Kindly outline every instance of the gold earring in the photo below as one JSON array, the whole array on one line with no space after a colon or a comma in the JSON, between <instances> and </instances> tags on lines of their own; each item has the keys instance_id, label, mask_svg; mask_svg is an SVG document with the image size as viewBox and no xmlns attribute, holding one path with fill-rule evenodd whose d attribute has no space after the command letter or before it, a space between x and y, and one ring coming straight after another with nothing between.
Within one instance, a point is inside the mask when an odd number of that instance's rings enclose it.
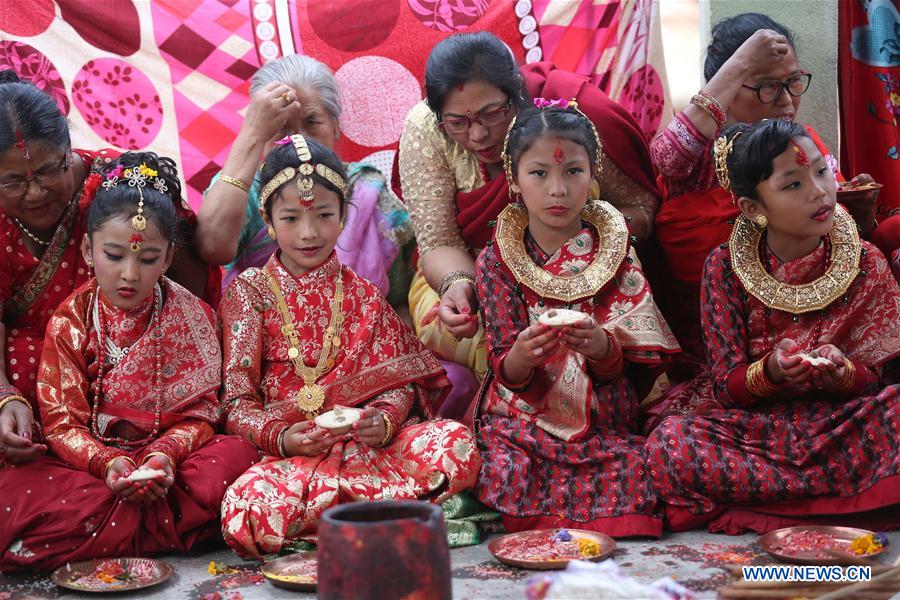
<instances>
[{"instance_id":1,"label":"gold earring","mask_svg":"<svg viewBox=\"0 0 900 600\"><path fill-rule=\"evenodd\" d=\"M755 223L761 228L765 228L767 225L768 221L766 216L762 215L758 215L755 219Z\"/></svg>"},{"instance_id":2,"label":"gold earring","mask_svg":"<svg viewBox=\"0 0 900 600\"><path fill-rule=\"evenodd\" d=\"M276 240L276 234L275 230L273 226L269 225L268 228L268 235L272 240Z\"/></svg>"}]
</instances>

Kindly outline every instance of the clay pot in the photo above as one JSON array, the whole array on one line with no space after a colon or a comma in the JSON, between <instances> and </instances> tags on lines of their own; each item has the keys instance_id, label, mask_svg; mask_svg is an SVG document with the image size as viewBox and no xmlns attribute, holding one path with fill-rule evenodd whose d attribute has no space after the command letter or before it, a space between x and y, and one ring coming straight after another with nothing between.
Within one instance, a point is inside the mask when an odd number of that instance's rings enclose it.
<instances>
[{"instance_id":1,"label":"clay pot","mask_svg":"<svg viewBox=\"0 0 900 600\"><path fill-rule=\"evenodd\" d=\"M329 600L379 600L389 598L416 600L450 600L452 591L449 551L443 514L439 506L424 501L378 501L343 504L325 511L319 527L318 562L318 598Z\"/></svg>"}]
</instances>

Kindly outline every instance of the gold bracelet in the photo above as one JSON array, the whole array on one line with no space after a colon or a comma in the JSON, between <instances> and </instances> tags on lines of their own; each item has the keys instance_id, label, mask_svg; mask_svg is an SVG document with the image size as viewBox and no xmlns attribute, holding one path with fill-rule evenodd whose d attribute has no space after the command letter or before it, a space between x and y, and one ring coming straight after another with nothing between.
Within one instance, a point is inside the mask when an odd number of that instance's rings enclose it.
<instances>
[{"instance_id":1,"label":"gold bracelet","mask_svg":"<svg viewBox=\"0 0 900 600\"><path fill-rule=\"evenodd\" d=\"M475 278L471 273L464 271L451 271L444 276L441 282L439 293L439 297L442 297L453 284L460 281L465 281L474 287Z\"/></svg>"},{"instance_id":2,"label":"gold bracelet","mask_svg":"<svg viewBox=\"0 0 900 600\"><path fill-rule=\"evenodd\" d=\"M173 458L164 452L160 451L156 451L150 453L145 456L142 462L142 466L146 464L150 458L156 455L165 457L169 460L170 467L174 469L175 465Z\"/></svg>"},{"instance_id":3,"label":"gold bracelet","mask_svg":"<svg viewBox=\"0 0 900 600\"><path fill-rule=\"evenodd\" d=\"M289 427L285 427L279 434L277 440L277 449L282 459L288 457L284 446L284 439Z\"/></svg>"},{"instance_id":4,"label":"gold bracelet","mask_svg":"<svg viewBox=\"0 0 900 600\"><path fill-rule=\"evenodd\" d=\"M830 391L837 393L844 393L853 388L856 382L856 369L854 363L850 360L845 358L844 361L845 372L841 380L836 383L831 389Z\"/></svg>"},{"instance_id":5,"label":"gold bracelet","mask_svg":"<svg viewBox=\"0 0 900 600\"><path fill-rule=\"evenodd\" d=\"M0 411L8 404L12 402L17 401L22 403L26 405L30 411L31 407L29 402L23 397L19 395L10 395L0 400Z\"/></svg>"},{"instance_id":6,"label":"gold bracelet","mask_svg":"<svg viewBox=\"0 0 900 600\"><path fill-rule=\"evenodd\" d=\"M752 395L762 398L770 397L780 392L784 384L781 385L773 383L765 372L765 365L771 352L759 360L753 363L748 367L745 378L745 382L748 389Z\"/></svg>"},{"instance_id":7,"label":"gold bracelet","mask_svg":"<svg viewBox=\"0 0 900 600\"><path fill-rule=\"evenodd\" d=\"M220 174L218 179L224 182L232 185L240 189L249 194L250 188L246 183L241 180L224 174Z\"/></svg>"},{"instance_id":8,"label":"gold bracelet","mask_svg":"<svg viewBox=\"0 0 900 600\"><path fill-rule=\"evenodd\" d=\"M137 469L137 466L134 460L127 456L123 455L121 456L117 456L113 458L108 461L104 470L104 480L108 476L108 472L110 469L114 461L120 458L126 460L131 463L133 469Z\"/></svg>"},{"instance_id":9,"label":"gold bracelet","mask_svg":"<svg viewBox=\"0 0 900 600\"><path fill-rule=\"evenodd\" d=\"M390 419L386 413L382 412L381 415L382 416L385 428L385 432L384 436L381 441L376 447L384 447L389 442L393 435L393 427L392 423Z\"/></svg>"}]
</instances>

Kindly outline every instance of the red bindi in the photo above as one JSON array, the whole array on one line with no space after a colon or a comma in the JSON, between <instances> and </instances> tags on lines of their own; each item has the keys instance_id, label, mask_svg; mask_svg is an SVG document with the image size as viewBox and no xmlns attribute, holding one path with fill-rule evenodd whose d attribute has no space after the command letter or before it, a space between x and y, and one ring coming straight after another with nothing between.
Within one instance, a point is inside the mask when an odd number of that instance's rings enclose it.
<instances>
[{"instance_id":1,"label":"red bindi","mask_svg":"<svg viewBox=\"0 0 900 600\"><path fill-rule=\"evenodd\" d=\"M143 236L139 233L135 233L131 236L130 243L130 247L133 252L137 252L141 250L141 245L144 240Z\"/></svg>"},{"instance_id":2,"label":"red bindi","mask_svg":"<svg viewBox=\"0 0 900 600\"><path fill-rule=\"evenodd\" d=\"M554 161L556 165L560 165L565 158L564 152L559 145L557 145L553 155Z\"/></svg>"},{"instance_id":3,"label":"red bindi","mask_svg":"<svg viewBox=\"0 0 900 600\"><path fill-rule=\"evenodd\" d=\"M810 164L808 156L802 147L798 143L793 140L791 140L792 147L795 154L795 162L798 166L809 167Z\"/></svg>"},{"instance_id":4,"label":"red bindi","mask_svg":"<svg viewBox=\"0 0 900 600\"><path fill-rule=\"evenodd\" d=\"M463 92L465 87L465 83L461 83L457 85L456 88L459 92Z\"/></svg>"}]
</instances>

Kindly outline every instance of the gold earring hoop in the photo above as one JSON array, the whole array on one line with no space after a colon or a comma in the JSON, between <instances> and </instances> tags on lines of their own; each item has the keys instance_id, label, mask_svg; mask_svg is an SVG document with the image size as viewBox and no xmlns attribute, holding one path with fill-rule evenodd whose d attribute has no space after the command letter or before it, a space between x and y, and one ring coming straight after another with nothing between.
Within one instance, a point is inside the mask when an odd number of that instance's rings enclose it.
<instances>
[{"instance_id":1,"label":"gold earring hoop","mask_svg":"<svg viewBox=\"0 0 900 600\"><path fill-rule=\"evenodd\" d=\"M269 238L273 240L277 239L276 233L274 227L270 224L267 228L267 233Z\"/></svg>"}]
</instances>

